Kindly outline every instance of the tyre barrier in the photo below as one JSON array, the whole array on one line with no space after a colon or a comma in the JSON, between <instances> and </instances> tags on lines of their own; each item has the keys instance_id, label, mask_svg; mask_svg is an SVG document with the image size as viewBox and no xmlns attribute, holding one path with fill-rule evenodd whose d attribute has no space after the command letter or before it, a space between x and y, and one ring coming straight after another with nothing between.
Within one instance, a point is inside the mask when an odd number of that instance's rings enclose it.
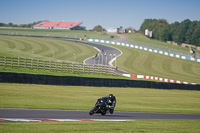
<instances>
[{"instance_id":1,"label":"tyre barrier","mask_svg":"<svg viewBox=\"0 0 200 133\"><path fill-rule=\"evenodd\" d=\"M18 73L0 72L0 83L14 83L33 84L53 85L57 85L76 86L85 86L104 87L126 87L145 88L164 89L171 89L190 90L200 90L200 85L182 84L167 83L163 82L145 81L132 80L120 79L116 79L96 78L79 77L71 76L58 76L42 75L30 74Z\"/></svg>"}]
</instances>

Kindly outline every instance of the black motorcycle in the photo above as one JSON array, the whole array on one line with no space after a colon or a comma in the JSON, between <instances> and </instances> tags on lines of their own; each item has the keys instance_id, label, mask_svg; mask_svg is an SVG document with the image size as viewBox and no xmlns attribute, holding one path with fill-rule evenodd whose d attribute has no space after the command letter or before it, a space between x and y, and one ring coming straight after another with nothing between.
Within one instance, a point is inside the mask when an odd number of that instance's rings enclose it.
<instances>
[{"instance_id":1,"label":"black motorcycle","mask_svg":"<svg viewBox=\"0 0 200 133\"><path fill-rule=\"evenodd\" d=\"M109 112L110 108L109 110L109 106L106 98L102 98L104 99L98 99L94 107L90 110L89 115L93 115L95 113L101 113L101 115L104 115Z\"/></svg>"}]
</instances>

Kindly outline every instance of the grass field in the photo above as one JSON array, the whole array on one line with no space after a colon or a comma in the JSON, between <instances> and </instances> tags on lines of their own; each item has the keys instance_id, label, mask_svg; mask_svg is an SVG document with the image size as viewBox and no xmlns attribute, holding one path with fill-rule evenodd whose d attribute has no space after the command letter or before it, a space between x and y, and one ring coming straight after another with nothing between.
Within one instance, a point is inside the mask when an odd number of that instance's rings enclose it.
<instances>
[{"instance_id":1,"label":"grass field","mask_svg":"<svg viewBox=\"0 0 200 133\"><path fill-rule=\"evenodd\" d=\"M148 45L155 49L159 48L164 50L165 48L165 51L171 52L173 51L177 53L177 52L182 53L187 53L189 54L190 49L185 47L177 46L169 44L168 43L159 41L154 39L150 39L143 35L139 33L134 33L136 34L125 34L128 38L128 43L135 43L133 42L137 41L135 42L143 45L148 46ZM199 55L200 58L200 51L195 50L196 54L197 53L196 55Z\"/></svg>"},{"instance_id":2,"label":"grass field","mask_svg":"<svg viewBox=\"0 0 200 133\"><path fill-rule=\"evenodd\" d=\"M52 39L37 38L25 37L5 36L0 36L0 56L21 57L21 58L38 59L47 60L62 61L60 60L69 61L81 62L87 58L92 56L98 53L99 52L92 47L88 45L79 44L79 43L63 41Z\"/></svg>"},{"instance_id":3,"label":"grass field","mask_svg":"<svg viewBox=\"0 0 200 133\"><path fill-rule=\"evenodd\" d=\"M90 110L94 105L97 99L103 96L105 96L111 93L115 95L117 100L116 111L125 111L148 112L153 112L188 113L200 113L200 91L192 91L170 90L144 89L142 88L123 88L101 87L90 87L68 86L55 86L43 85L9 84L5 84L1 83L0 86L0 108L25 108L48 109L56 109L79 110Z\"/></svg>"},{"instance_id":4,"label":"grass field","mask_svg":"<svg viewBox=\"0 0 200 133\"><path fill-rule=\"evenodd\" d=\"M118 68L134 74L145 75L158 77L171 79L196 83L200 83L200 63L192 61L189 61L158 54L145 51L132 48L123 46L105 44L119 49L124 53L119 57L117 59L117 64ZM114 61L113 64L115 63Z\"/></svg>"},{"instance_id":5,"label":"grass field","mask_svg":"<svg viewBox=\"0 0 200 133\"><path fill-rule=\"evenodd\" d=\"M117 64L119 68L128 72L135 74L154 76L165 78L190 82L196 83L200 83L200 63L196 62L179 59L170 57L163 55L148 52L136 49L120 46L111 45L120 49L124 54L117 59ZM33 38L25 37L4 36L0 36L0 56L23 57L37 59L49 60L53 60L53 55L52 51L54 51L54 60L58 61L63 60L82 62L86 58L94 55L98 52L90 46L76 43L50 39ZM1 69L2 72L5 69Z\"/></svg>"},{"instance_id":6,"label":"grass field","mask_svg":"<svg viewBox=\"0 0 200 133\"><path fill-rule=\"evenodd\" d=\"M76 73L68 72L64 72L56 71L58 72L46 70L45 71L43 70L32 69L18 68L4 67L0 67L0 72L4 72L21 73L25 73L32 74L45 75L62 76L71 76L82 77L99 78L104 78L115 79L119 79L136 80L143 80L141 79L132 79L132 78L130 79L129 77L125 77L120 75L109 75L105 74L89 73ZM154 81L152 80L147 80L150 81Z\"/></svg>"},{"instance_id":7,"label":"grass field","mask_svg":"<svg viewBox=\"0 0 200 133\"><path fill-rule=\"evenodd\" d=\"M23 123L25 122L17 123L4 123L0 124L0 128L1 132L6 133L14 133L18 132L23 133L42 133L46 132L51 133L63 132L84 133L104 132L115 133L166 133L199 133L200 131L199 124L200 126L200 121L198 120L136 120L138 121L124 122L86 122L88 121L82 122L43 122L39 123L37 122L33 122Z\"/></svg>"},{"instance_id":8,"label":"grass field","mask_svg":"<svg viewBox=\"0 0 200 133\"><path fill-rule=\"evenodd\" d=\"M78 38L84 38L85 35L88 38L95 38L102 39L110 40L114 39L109 37L112 35L108 34L102 34L101 32L87 31L70 30L54 30L32 29L10 29L0 28L0 34L18 35L23 35L40 36L54 36L61 37ZM114 35L114 38L116 38L118 37Z\"/></svg>"},{"instance_id":9,"label":"grass field","mask_svg":"<svg viewBox=\"0 0 200 133\"><path fill-rule=\"evenodd\" d=\"M68 86L28 85L22 84L10 84L0 83L0 108L31 108L54 109L90 110L98 98L113 93L117 99L116 111L156 112L179 113L200 113L200 91L164 90L149 89L137 88L88 87ZM138 121L122 122L44 122L38 123L34 122L24 123L0 123L0 131L6 133L19 132L23 133L28 132L84 132L147 132L154 133L159 132L166 133L170 132L177 133L189 132L198 133L200 132L199 126L200 122L199 120L136 120ZM186 81L200 83L200 67L199 63L177 59L165 56L134 49L123 47L117 47L123 51L123 53L117 60L118 67L132 73L149 75ZM90 47L85 45L74 43L48 39L14 37L6 37L0 36L0 56L17 56L48 60L52 60L52 51L54 50L55 54L54 60L65 60L74 61L74 52L76 55L76 61L81 62L86 58L97 53L97 51ZM10 30L0 29L0 33L15 34L51 36L76 37L81 37L86 34L88 38L91 34L91 38L95 38L109 40L109 35L98 37L98 33L91 32L63 31L35 30ZM24 70L16 69L11 70L2 68L0 71L13 71L24 72ZM40 73L44 73L52 75L57 75L57 74L45 71ZM30 73L38 73L38 72L30 70Z\"/></svg>"},{"instance_id":10,"label":"grass field","mask_svg":"<svg viewBox=\"0 0 200 133\"><path fill-rule=\"evenodd\" d=\"M116 96L117 100L116 111L128 111L151 112L166 112L170 113L174 112L183 113L200 113L200 108L199 104L200 100L200 96L199 91L191 91L169 90L157 90L153 89L133 88L116 88L94 87L59 86L37 85L11 84L4 84L0 83L0 108L30 108L63 109L86 110L91 109L98 98L106 95L112 93ZM0 128L1 132L7 133L7 132L11 133L18 132L23 133L30 132L28 133L45 132L53 133L58 132L80 132L84 133L93 132L115 132L119 133L130 132L165 133L171 132L175 133L179 133L188 132L197 133L200 131L199 127L200 121L198 120L135 120L137 121L117 122L89 122L85 121L79 122L24 122L4 123L0 123Z\"/></svg>"}]
</instances>

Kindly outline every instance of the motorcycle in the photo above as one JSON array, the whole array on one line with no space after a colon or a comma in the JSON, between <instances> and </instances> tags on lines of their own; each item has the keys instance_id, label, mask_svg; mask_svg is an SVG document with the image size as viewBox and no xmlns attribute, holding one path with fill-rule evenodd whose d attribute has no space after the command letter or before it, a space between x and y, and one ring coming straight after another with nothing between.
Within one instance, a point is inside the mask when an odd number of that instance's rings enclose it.
<instances>
[{"instance_id":1,"label":"motorcycle","mask_svg":"<svg viewBox=\"0 0 200 133\"><path fill-rule=\"evenodd\" d=\"M90 110L89 115L93 115L95 113L101 113L101 115L105 115L106 113L110 112L110 111L109 107L111 106L109 106L106 98L102 99L98 99L94 107Z\"/></svg>"}]
</instances>

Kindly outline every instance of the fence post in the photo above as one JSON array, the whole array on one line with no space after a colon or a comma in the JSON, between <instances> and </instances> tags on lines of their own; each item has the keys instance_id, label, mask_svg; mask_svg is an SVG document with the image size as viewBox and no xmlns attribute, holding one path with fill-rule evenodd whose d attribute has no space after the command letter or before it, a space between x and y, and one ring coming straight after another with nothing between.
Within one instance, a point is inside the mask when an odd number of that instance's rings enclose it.
<instances>
[{"instance_id":1,"label":"fence post","mask_svg":"<svg viewBox=\"0 0 200 133\"><path fill-rule=\"evenodd\" d=\"M13 68L13 56L11 59L11 68Z\"/></svg>"},{"instance_id":2,"label":"fence post","mask_svg":"<svg viewBox=\"0 0 200 133\"><path fill-rule=\"evenodd\" d=\"M37 65L37 70L39 70L39 64L40 60L38 60Z\"/></svg>"},{"instance_id":3,"label":"fence post","mask_svg":"<svg viewBox=\"0 0 200 133\"><path fill-rule=\"evenodd\" d=\"M18 56L18 68L20 68L20 58Z\"/></svg>"},{"instance_id":4,"label":"fence post","mask_svg":"<svg viewBox=\"0 0 200 133\"><path fill-rule=\"evenodd\" d=\"M79 66L79 62L78 64L78 69L77 67L78 70L78 74L79 72L79 68L80 70Z\"/></svg>"},{"instance_id":5,"label":"fence post","mask_svg":"<svg viewBox=\"0 0 200 133\"><path fill-rule=\"evenodd\" d=\"M67 73L69 71L68 68L68 63L66 63L66 65Z\"/></svg>"},{"instance_id":6,"label":"fence post","mask_svg":"<svg viewBox=\"0 0 200 133\"><path fill-rule=\"evenodd\" d=\"M44 64L43 68L44 72L46 67L46 62L44 60L43 66Z\"/></svg>"},{"instance_id":7,"label":"fence post","mask_svg":"<svg viewBox=\"0 0 200 133\"><path fill-rule=\"evenodd\" d=\"M57 71L57 61L56 63L56 73Z\"/></svg>"},{"instance_id":8,"label":"fence post","mask_svg":"<svg viewBox=\"0 0 200 133\"><path fill-rule=\"evenodd\" d=\"M25 58L25 70L27 67L27 58Z\"/></svg>"},{"instance_id":9,"label":"fence post","mask_svg":"<svg viewBox=\"0 0 200 133\"><path fill-rule=\"evenodd\" d=\"M49 61L49 68L51 72L51 61Z\"/></svg>"},{"instance_id":10,"label":"fence post","mask_svg":"<svg viewBox=\"0 0 200 133\"><path fill-rule=\"evenodd\" d=\"M63 62L61 62L61 72L63 72Z\"/></svg>"},{"instance_id":11,"label":"fence post","mask_svg":"<svg viewBox=\"0 0 200 133\"><path fill-rule=\"evenodd\" d=\"M6 56L4 56L4 67L6 67L6 62L7 64L6 57Z\"/></svg>"},{"instance_id":12,"label":"fence post","mask_svg":"<svg viewBox=\"0 0 200 133\"><path fill-rule=\"evenodd\" d=\"M31 59L31 69L33 69L33 59Z\"/></svg>"},{"instance_id":13,"label":"fence post","mask_svg":"<svg viewBox=\"0 0 200 133\"><path fill-rule=\"evenodd\" d=\"M74 64L72 62L72 73L74 73Z\"/></svg>"},{"instance_id":14,"label":"fence post","mask_svg":"<svg viewBox=\"0 0 200 133\"><path fill-rule=\"evenodd\" d=\"M93 65L93 73L95 73L95 65Z\"/></svg>"}]
</instances>

